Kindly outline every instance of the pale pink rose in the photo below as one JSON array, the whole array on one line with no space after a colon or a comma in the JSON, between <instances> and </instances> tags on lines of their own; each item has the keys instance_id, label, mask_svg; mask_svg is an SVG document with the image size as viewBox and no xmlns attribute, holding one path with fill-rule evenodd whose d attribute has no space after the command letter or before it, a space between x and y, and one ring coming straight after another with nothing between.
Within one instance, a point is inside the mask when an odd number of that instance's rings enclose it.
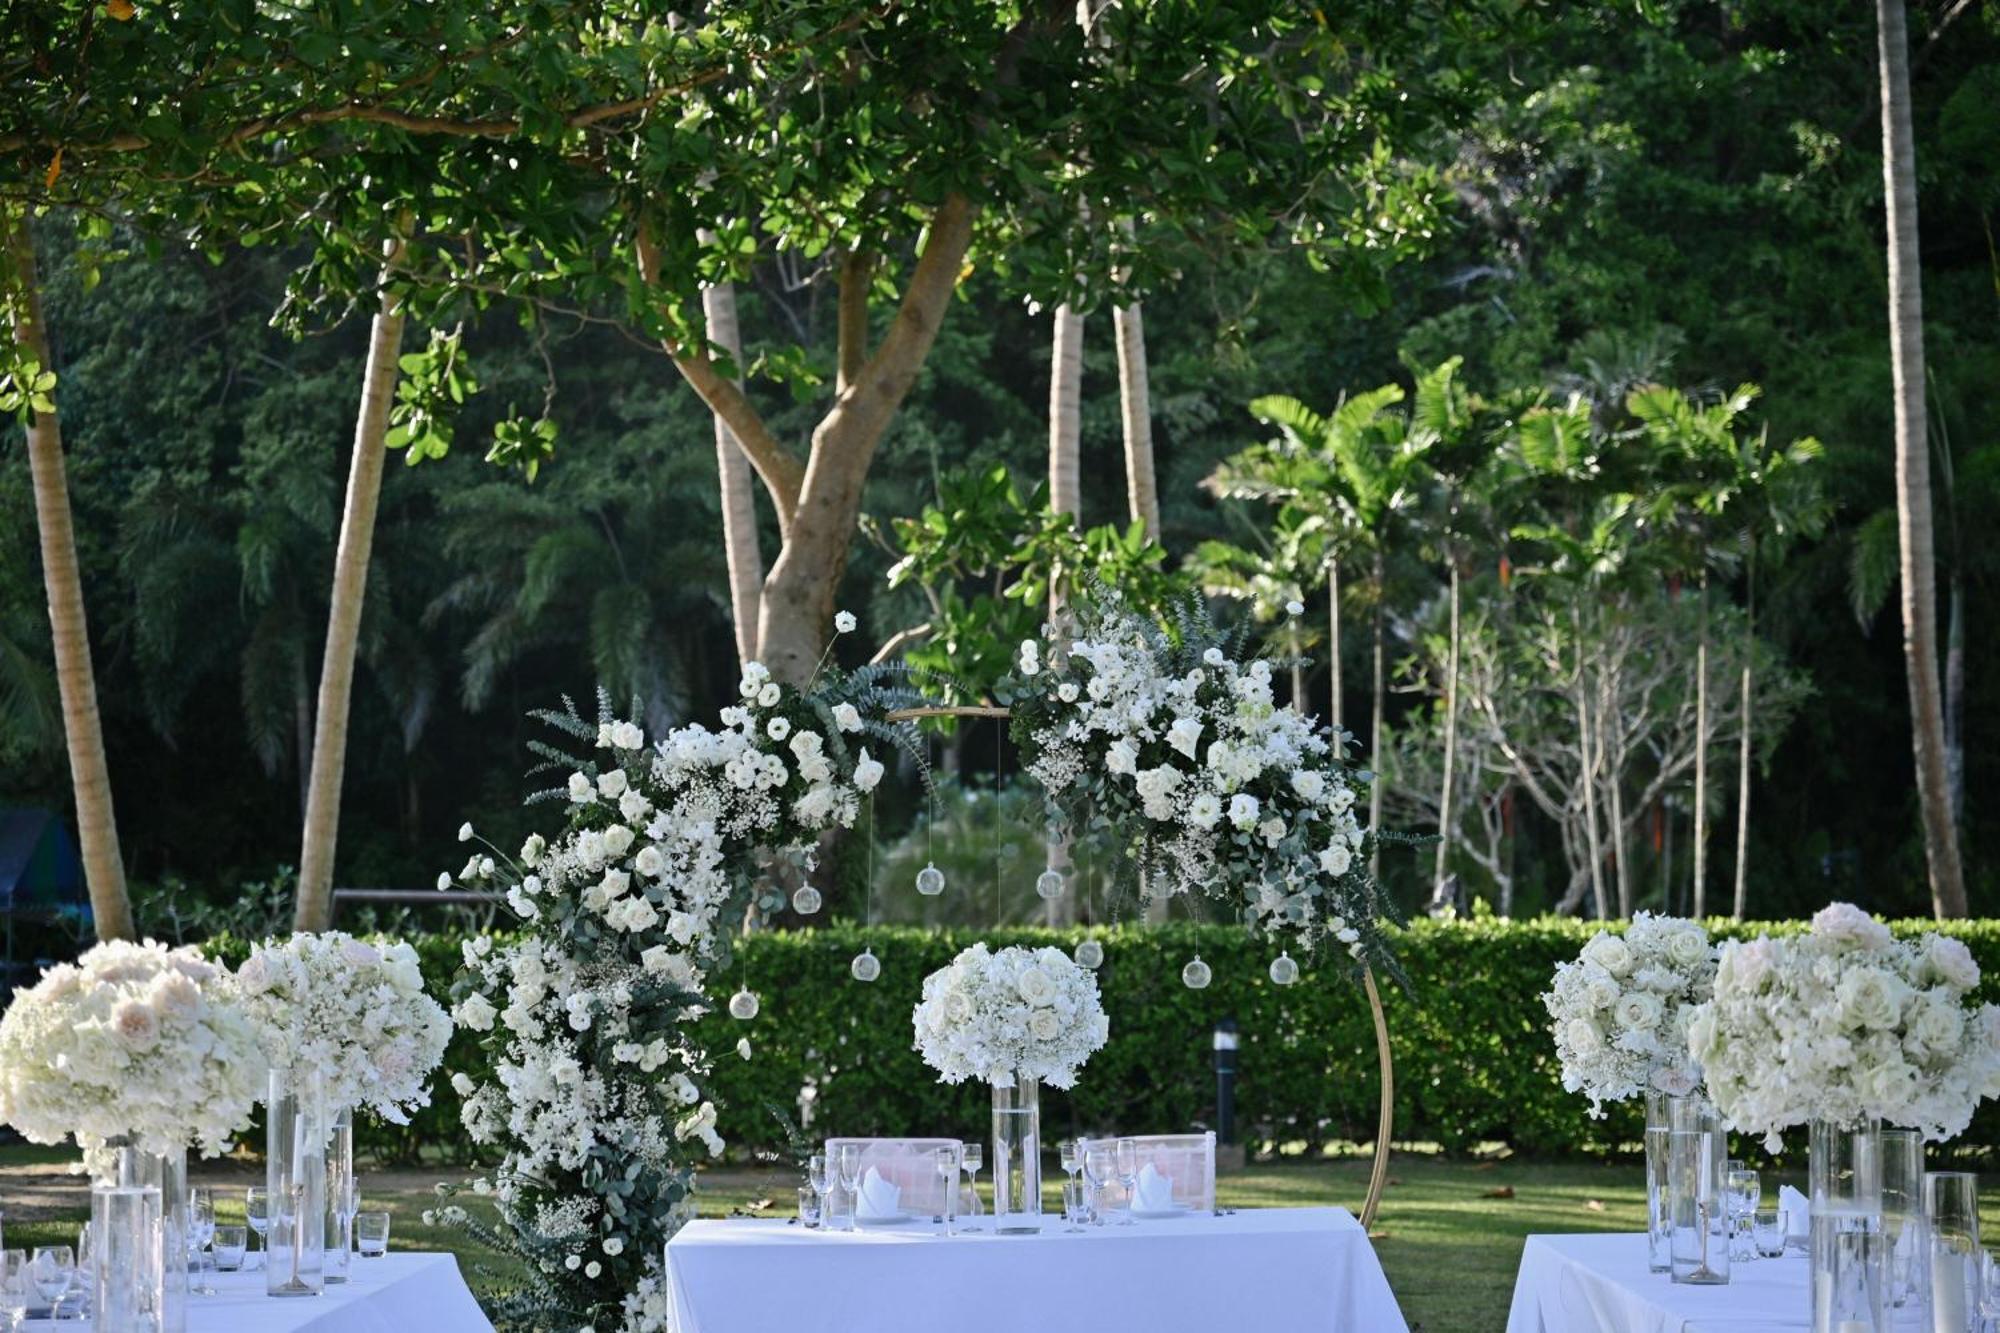
<instances>
[{"instance_id":1,"label":"pale pink rose","mask_svg":"<svg viewBox=\"0 0 2000 1333\"><path fill-rule=\"evenodd\" d=\"M159 1018L152 1008L140 1001L129 999L120 1003L113 1011L112 1022L115 1031L129 1044L139 1050L149 1050L157 1044L160 1027Z\"/></svg>"}]
</instances>

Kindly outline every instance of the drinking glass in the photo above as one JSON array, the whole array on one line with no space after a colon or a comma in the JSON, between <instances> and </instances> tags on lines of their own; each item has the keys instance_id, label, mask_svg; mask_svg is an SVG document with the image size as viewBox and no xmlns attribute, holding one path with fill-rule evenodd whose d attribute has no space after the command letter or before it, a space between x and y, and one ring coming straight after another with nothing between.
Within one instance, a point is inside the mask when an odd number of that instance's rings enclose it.
<instances>
[{"instance_id":1,"label":"drinking glass","mask_svg":"<svg viewBox=\"0 0 2000 1333\"><path fill-rule=\"evenodd\" d=\"M216 1223L213 1193L211 1187L202 1186L190 1188L188 1206L188 1242L197 1257L196 1272L191 1292L196 1295L216 1295L218 1290L208 1278L209 1266L208 1246L212 1239Z\"/></svg>"},{"instance_id":2,"label":"drinking glass","mask_svg":"<svg viewBox=\"0 0 2000 1333\"><path fill-rule=\"evenodd\" d=\"M2000 1257L1990 1250L1981 1252L1978 1261L1980 1275L1978 1299L1979 1303L1980 1333L1996 1333L2000 1328Z\"/></svg>"},{"instance_id":3,"label":"drinking glass","mask_svg":"<svg viewBox=\"0 0 2000 1333\"><path fill-rule=\"evenodd\" d=\"M16 1328L24 1321L34 1296L27 1252L20 1249L0 1249L0 1327Z\"/></svg>"},{"instance_id":4,"label":"drinking glass","mask_svg":"<svg viewBox=\"0 0 2000 1333\"><path fill-rule=\"evenodd\" d=\"M1093 1223L1099 1225L1103 1223L1101 1203L1104 1189L1116 1178L1116 1166L1115 1151L1107 1145L1093 1144L1086 1149L1084 1156L1084 1174L1091 1188L1090 1210Z\"/></svg>"},{"instance_id":5,"label":"drinking glass","mask_svg":"<svg viewBox=\"0 0 2000 1333\"><path fill-rule=\"evenodd\" d=\"M245 1259L248 1236L247 1227L240 1224L221 1224L214 1228L211 1247L217 1272L234 1272L242 1271Z\"/></svg>"},{"instance_id":6,"label":"drinking glass","mask_svg":"<svg viewBox=\"0 0 2000 1333\"><path fill-rule=\"evenodd\" d=\"M386 1211L357 1212L354 1222L355 1239L359 1255L363 1257L383 1257L387 1252L390 1233L390 1214Z\"/></svg>"},{"instance_id":7,"label":"drinking glass","mask_svg":"<svg viewBox=\"0 0 2000 1333\"><path fill-rule=\"evenodd\" d=\"M943 1224L946 1237L956 1234L956 1198L960 1168L960 1147L943 1146L935 1149L933 1155L934 1172L942 1187L942 1211L932 1219Z\"/></svg>"},{"instance_id":8,"label":"drinking glass","mask_svg":"<svg viewBox=\"0 0 2000 1333\"><path fill-rule=\"evenodd\" d=\"M1066 1224L1062 1231L1066 1233L1081 1233L1085 1229L1082 1224L1088 1216L1088 1209L1085 1188L1081 1181L1073 1176L1064 1181L1062 1188L1063 1214Z\"/></svg>"},{"instance_id":9,"label":"drinking glass","mask_svg":"<svg viewBox=\"0 0 2000 1333\"><path fill-rule=\"evenodd\" d=\"M269 1194L266 1186L250 1186L245 1191L246 1224L257 1236L262 1246L268 1247L267 1233L269 1226ZM261 1265L248 1265L253 1268Z\"/></svg>"},{"instance_id":10,"label":"drinking glass","mask_svg":"<svg viewBox=\"0 0 2000 1333\"><path fill-rule=\"evenodd\" d=\"M29 1274L33 1287L52 1310L52 1318L71 1288L75 1278L75 1262L73 1248L67 1245L37 1247L31 1257Z\"/></svg>"},{"instance_id":11,"label":"drinking glass","mask_svg":"<svg viewBox=\"0 0 2000 1333\"><path fill-rule=\"evenodd\" d=\"M1116 1178L1126 1192L1126 1204L1119 1225L1129 1226L1137 1224L1133 1214L1136 1201L1136 1184L1139 1168L1137 1145L1133 1139L1121 1138L1116 1141L1114 1149Z\"/></svg>"},{"instance_id":12,"label":"drinking glass","mask_svg":"<svg viewBox=\"0 0 2000 1333\"><path fill-rule=\"evenodd\" d=\"M820 1226L821 1216L819 1194L808 1185L797 1188L798 1219L806 1229L816 1229Z\"/></svg>"},{"instance_id":13,"label":"drinking glass","mask_svg":"<svg viewBox=\"0 0 2000 1333\"><path fill-rule=\"evenodd\" d=\"M847 1207L848 1229L852 1230L858 1195L858 1189L861 1177L861 1147L856 1144L845 1144L840 1147L836 1155L834 1166L838 1182L848 1201Z\"/></svg>"},{"instance_id":14,"label":"drinking glass","mask_svg":"<svg viewBox=\"0 0 2000 1333\"><path fill-rule=\"evenodd\" d=\"M832 1181L827 1157L823 1154L812 1154L807 1160L807 1185L818 1198L814 1212L823 1224L828 1218L827 1197Z\"/></svg>"},{"instance_id":15,"label":"drinking glass","mask_svg":"<svg viewBox=\"0 0 2000 1333\"><path fill-rule=\"evenodd\" d=\"M94 1285L91 1224L87 1221L80 1226L75 1246L76 1274L73 1290L76 1298L76 1317L80 1319L89 1317L89 1305Z\"/></svg>"},{"instance_id":16,"label":"drinking glass","mask_svg":"<svg viewBox=\"0 0 2000 1333\"><path fill-rule=\"evenodd\" d=\"M1761 1182L1757 1171L1738 1165L1729 1170L1725 1178L1730 1231L1730 1258L1736 1261L1749 1261L1757 1257L1753 1238L1753 1217L1761 1201Z\"/></svg>"},{"instance_id":17,"label":"drinking glass","mask_svg":"<svg viewBox=\"0 0 2000 1333\"><path fill-rule=\"evenodd\" d=\"M1786 1241L1786 1229L1784 1213L1774 1205L1756 1207L1752 1222L1752 1237L1758 1257L1767 1259L1781 1257L1785 1251Z\"/></svg>"},{"instance_id":18,"label":"drinking glass","mask_svg":"<svg viewBox=\"0 0 2000 1333\"><path fill-rule=\"evenodd\" d=\"M983 1166L983 1145L973 1142L963 1144L962 1164L968 1177L972 1198L972 1204L968 1211L968 1215L976 1215L978 1207L977 1177ZM985 1229L982 1225L975 1223L964 1225L960 1229L969 1232L979 1232Z\"/></svg>"},{"instance_id":19,"label":"drinking glass","mask_svg":"<svg viewBox=\"0 0 2000 1333\"><path fill-rule=\"evenodd\" d=\"M1940 1333L1963 1333L1971 1327L1980 1243L1976 1174L1967 1172L1929 1172L1923 1179L1923 1213L1926 1223L1933 1328Z\"/></svg>"}]
</instances>

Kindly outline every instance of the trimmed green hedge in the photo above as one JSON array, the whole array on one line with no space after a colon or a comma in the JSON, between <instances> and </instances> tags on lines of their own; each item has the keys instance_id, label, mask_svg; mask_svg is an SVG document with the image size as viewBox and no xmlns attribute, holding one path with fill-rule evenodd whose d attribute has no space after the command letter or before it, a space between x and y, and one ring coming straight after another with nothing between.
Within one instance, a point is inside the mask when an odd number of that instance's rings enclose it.
<instances>
[{"instance_id":1,"label":"trimmed green hedge","mask_svg":"<svg viewBox=\"0 0 2000 1333\"><path fill-rule=\"evenodd\" d=\"M742 940L699 1035L714 1055L711 1089L724 1108L723 1131L735 1151L779 1150L784 1130L767 1106L797 1116L802 1086L814 1087L812 1134L983 1133L987 1111L981 1086L941 1086L912 1048L911 1016L924 976L972 941L1071 945L1088 932L1103 940L1106 958L1098 973L1112 1034L1071 1093L1044 1090L1043 1115L1050 1137L1113 1127L1167 1131L1211 1123L1216 1098L1210 1034L1219 1019L1235 1018L1241 1038L1237 1099L1239 1135L1254 1147L1373 1139L1377 1102L1376 1053L1362 990L1329 969L1309 968L1294 987L1273 986L1265 972L1276 950L1231 927L1177 925L1079 930L932 931L918 928L849 926L758 934ZM1640 1127L1630 1107L1593 1122L1582 1098L1563 1092L1538 997L1558 961L1573 957L1596 924L1548 917L1532 921L1419 921L1400 933L1396 944L1411 987L1382 986L1395 1059L1397 1140L1435 1142L1450 1152L1497 1140L1530 1154L1607 1153L1636 1143ZM458 1037L433 1088L435 1103L410 1126L362 1125L363 1150L402 1160L464 1144L448 1073L475 1069L475 1053ZM2000 992L2000 921L1975 921L1943 927L1970 946L1988 977L1985 999ZM459 962L459 937L440 935L415 940L434 994L445 995ZM760 995L762 1012L748 1024L728 1018L719 997L741 983ZM2000 1145L2000 1104L1987 1104L1966 1139L1969 1144ZM881 979L868 985L851 980L848 961L866 945L883 962ZM1181 967L1198 951L1214 970L1211 987L1193 992L1180 984ZM1712 926L1723 937L1801 929L1801 922ZM1898 934L1938 929L1932 922L1897 923ZM222 941L223 957L241 958L242 946ZM750 1060L735 1053L739 1038L751 1042Z\"/></svg>"}]
</instances>

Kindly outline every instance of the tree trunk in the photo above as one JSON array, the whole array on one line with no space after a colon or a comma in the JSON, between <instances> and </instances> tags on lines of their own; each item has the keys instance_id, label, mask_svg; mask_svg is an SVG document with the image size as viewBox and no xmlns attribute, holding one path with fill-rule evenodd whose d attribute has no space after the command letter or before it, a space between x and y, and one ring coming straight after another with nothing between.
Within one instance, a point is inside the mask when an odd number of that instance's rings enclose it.
<instances>
[{"instance_id":1,"label":"tree trunk","mask_svg":"<svg viewBox=\"0 0 2000 1333\"><path fill-rule=\"evenodd\" d=\"M1066 303L1054 310L1049 407L1049 493L1051 510L1071 516L1081 526L1080 489L1080 412L1085 318ZM1075 922L1076 896L1073 886L1060 897L1046 901L1046 923L1053 927ZM1046 841L1045 868L1069 876L1072 868L1068 842L1060 837ZM1048 615L1053 622L1062 612L1064 590L1053 582L1049 590ZM1149 900L1146 911L1150 919L1154 909Z\"/></svg>"},{"instance_id":2,"label":"tree trunk","mask_svg":"<svg viewBox=\"0 0 2000 1333\"><path fill-rule=\"evenodd\" d=\"M1709 731L1708 687L1709 627L1708 577L1705 569L1700 576L1696 680L1695 774L1692 845L1693 876L1691 914L1696 920L1706 916L1707 762Z\"/></svg>"},{"instance_id":3,"label":"tree trunk","mask_svg":"<svg viewBox=\"0 0 2000 1333\"><path fill-rule=\"evenodd\" d=\"M1436 848L1434 878L1434 894L1442 891L1447 878L1453 827L1453 792L1457 742L1457 703L1460 639L1460 575L1457 562L1454 557L1450 563L1449 588L1449 638L1444 697L1445 716L1439 813L1439 840Z\"/></svg>"},{"instance_id":4,"label":"tree trunk","mask_svg":"<svg viewBox=\"0 0 2000 1333\"><path fill-rule=\"evenodd\" d=\"M306 645L301 641L293 653L294 720L295 736L295 766L299 803L299 817L303 826L310 795L310 780L312 756L313 700L306 669Z\"/></svg>"},{"instance_id":5,"label":"tree trunk","mask_svg":"<svg viewBox=\"0 0 2000 1333\"><path fill-rule=\"evenodd\" d=\"M1383 745L1385 698L1385 628L1386 570L1384 556L1378 551L1374 560L1375 603L1372 620L1372 711L1370 745L1370 762L1375 776L1370 785L1369 826L1371 834L1379 833L1384 782ZM1379 837L1371 840L1370 876L1379 884Z\"/></svg>"},{"instance_id":6,"label":"tree trunk","mask_svg":"<svg viewBox=\"0 0 2000 1333\"><path fill-rule=\"evenodd\" d=\"M1131 520L1142 522L1147 539L1156 543L1160 539L1161 525L1150 414L1149 370L1143 328L1142 306L1135 304L1114 309L1114 328L1117 347L1129 516Z\"/></svg>"},{"instance_id":7,"label":"tree trunk","mask_svg":"<svg viewBox=\"0 0 2000 1333\"><path fill-rule=\"evenodd\" d=\"M759 543L750 465L731 427L719 412L714 420L722 525L733 621L739 666L757 658L757 637L763 568ZM742 346L733 284L723 283L708 287L703 294L708 340L725 351L738 369L737 382L741 386Z\"/></svg>"},{"instance_id":8,"label":"tree trunk","mask_svg":"<svg viewBox=\"0 0 2000 1333\"><path fill-rule=\"evenodd\" d=\"M1611 717L1614 736L1612 752L1607 761L1603 734L1597 737L1598 756L1604 768L1604 784L1610 808L1611 853L1614 865L1620 917L1629 920L1636 906L1636 898L1630 853L1630 842L1623 806L1622 777L1626 768L1621 721L1617 718L1616 689L1607 685L1599 690L1598 719Z\"/></svg>"},{"instance_id":9,"label":"tree trunk","mask_svg":"<svg viewBox=\"0 0 2000 1333\"><path fill-rule=\"evenodd\" d=\"M404 320L400 298L387 288L386 273L378 310L373 319L333 579L332 592L319 686L311 770L294 919L296 931L323 931L331 927L333 878L355 658L384 463L385 441L397 376Z\"/></svg>"},{"instance_id":10,"label":"tree trunk","mask_svg":"<svg viewBox=\"0 0 2000 1333\"><path fill-rule=\"evenodd\" d=\"M1877 0L1883 139L1883 166L1887 216L1890 335L1895 403L1896 467L1905 663L1912 715L1911 731L1934 914L1939 918L1964 917L1967 907L1955 830L1951 818L1938 676L1935 575L1927 434L1918 206L1907 49L1907 22L1903 0Z\"/></svg>"},{"instance_id":11,"label":"tree trunk","mask_svg":"<svg viewBox=\"0 0 2000 1333\"><path fill-rule=\"evenodd\" d=\"M1338 734L1343 726L1343 674L1342 669L1339 564L1337 559L1328 562L1329 623L1330 707L1329 722L1333 731Z\"/></svg>"},{"instance_id":12,"label":"tree trunk","mask_svg":"<svg viewBox=\"0 0 2000 1333\"><path fill-rule=\"evenodd\" d=\"M1945 731L1949 803L1954 830L1962 831L1964 824L1964 752L1963 737L1966 664L1965 659L1964 624L1965 609L1962 578L1954 569L1949 580L1943 712Z\"/></svg>"},{"instance_id":13,"label":"tree trunk","mask_svg":"<svg viewBox=\"0 0 2000 1333\"><path fill-rule=\"evenodd\" d=\"M834 599L849 554L869 465L880 437L908 393L931 348L957 282L970 239L972 207L963 196L952 195L939 207L897 315L885 336L815 430L809 461L798 481L797 500L781 552L766 577L760 612L759 653L776 680L802 686L810 677L827 640ZM675 360L712 406L729 400L696 358L678 354ZM784 468L758 469L783 510ZM732 414L731 424L750 449L743 421Z\"/></svg>"},{"instance_id":14,"label":"tree trunk","mask_svg":"<svg viewBox=\"0 0 2000 1333\"><path fill-rule=\"evenodd\" d=\"M1598 918L1604 920L1610 919L1610 907L1603 875L1603 855L1597 811L1596 791L1599 769L1598 752L1593 742L1593 731L1583 663L1579 660L1575 700L1579 732L1580 784L1583 792L1587 852L1589 859L1589 881ZM1579 617L1573 612L1574 634L1581 654L1582 635Z\"/></svg>"},{"instance_id":15,"label":"tree trunk","mask_svg":"<svg viewBox=\"0 0 2000 1333\"><path fill-rule=\"evenodd\" d=\"M1739 757L1739 782L1735 876L1732 920L1741 921L1745 916L1747 904L1747 848L1750 810L1753 718L1752 707L1755 600L1755 561L1754 550L1747 569L1746 617L1741 674L1741 707Z\"/></svg>"},{"instance_id":16,"label":"tree trunk","mask_svg":"<svg viewBox=\"0 0 2000 1333\"><path fill-rule=\"evenodd\" d=\"M31 478L80 848L96 934L100 940L133 938L134 925L120 850L96 692L58 416L52 404L49 412L32 412L26 432ZM10 237L17 290L15 338L45 373L55 369L41 304L33 242L26 216L15 216Z\"/></svg>"}]
</instances>

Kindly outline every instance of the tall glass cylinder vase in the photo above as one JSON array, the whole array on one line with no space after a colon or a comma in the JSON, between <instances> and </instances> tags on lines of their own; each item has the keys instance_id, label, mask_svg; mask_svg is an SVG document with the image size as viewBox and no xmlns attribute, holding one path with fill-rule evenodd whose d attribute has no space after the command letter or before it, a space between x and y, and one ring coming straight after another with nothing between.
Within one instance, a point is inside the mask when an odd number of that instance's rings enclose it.
<instances>
[{"instance_id":1,"label":"tall glass cylinder vase","mask_svg":"<svg viewBox=\"0 0 2000 1333\"><path fill-rule=\"evenodd\" d=\"M268 1209L270 1222L267 1240L266 1291L271 1296L319 1295L324 1285L327 1154L331 1125L322 1076L317 1070L273 1070L270 1075L266 1109Z\"/></svg>"},{"instance_id":2,"label":"tall glass cylinder vase","mask_svg":"<svg viewBox=\"0 0 2000 1333\"><path fill-rule=\"evenodd\" d=\"M324 1282L331 1284L348 1282L353 1248L352 1226L357 1207L358 1191L354 1174L353 1107L343 1107L332 1115L326 1162L326 1214L323 1226L325 1243Z\"/></svg>"},{"instance_id":3,"label":"tall glass cylinder vase","mask_svg":"<svg viewBox=\"0 0 2000 1333\"><path fill-rule=\"evenodd\" d=\"M189 1292L189 1201L185 1147L166 1154L146 1153L128 1146L117 1149L116 1181L119 1186L154 1189L159 1195L157 1222L160 1252L159 1263L162 1294L157 1327L161 1333L186 1333Z\"/></svg>"},{"instance_id":4,"label":"tall glass cylinder vase","mask_svg":"<svg viewBox=\"0 0 2000 1333\"><path fill-rule=\"evenodd\" d=\"M1693 1285L1719 1285L1729 1283L1731 1272L1728 1239L1723 1230L1726 1137L1717 1111L1704 1097L1674 1098L1670 1107L1667 1158L1667 1192L1671 1231L1669 1244L1672 1282Z\"/></svg>"},{"instance_id":5,"label":"tall glass cylinder vase","mask_svg":"<svg viewBox=\"0 0 2000 1333\"><path fill-rule=\"evenodd\" d=\"M92 1326L95 1333L159 1333L164 1304L160 1192L156 1186L122 1184L110 1180L94 1185L91 1192L92 1282Z\"/></svg>"},{"instance_id":6,"label":"tall glass cylinder vase","mask_svg":"<svg viewBox=\"0 0 2000 1333\"><path fill-rule=\"evenodd\" d=\"M995 1231L1001 1234L1034 1234L1041 1230L1041 1201L1038 1079L1018 1075L1010 1083L993 1085L993 1142L992 1157Z\"/></svg>"},{"instance_id":7,"label":"tall glass cylinder vase","mask_svg":"<svg viewBox=\"0 0 2000 1333\"><path fill-rule=\"evenodd\" d=\"M1809 1128L1809 1165L1811 1214L1809 1251L1813 1333L1889 1333L1886 1250L1882 1221L1880 1125L1872 1120L1852 1128L1815 1119Z\"/></svg>"},{"instance_id":8,"label":"tall glass cylinder vase","mask_svg":"<svg viewBox=\"0 0 2000 1333\"><path fill-rule=\"evenodd\" d=\"M1929 1253L1925 1238L1926 1218L1924 1207L1925 1151L1921 1135L1915 1130L1887 1128L1879 1131L1883 1244L1886 1280L1885 1299L1890 1308L1917 1310L1929 1281L1924 1269Z\"/></svg>"},{"instance_id":9,"label":"tall glass cylinder vase","mask_svg":"<svg viewBox=\"0 0 2000 1333\"><path fill-rule=\"evenodd\" d=\"M1927 1293L1930 1319L1926 1326L1933 1333L1969 1333L1989 1326L1973 1322L1981 1307L1979 1298L1981 1245L1979 1225L1977 1175L1965 1172L1934 1172L1924 1178L1923 1195L1926 1230Z\"/></svg>"},{"instance_id":10,"label":"tall glass cylinder vase","mask_svg":"<svg viewBox=\"0 0 2000 1333\"><path fill-rule=\"evenodd\" d=\"M1645 1124L1644 1132L1645 1176L1649 1265L1651 1271L1661 1273L1671 1272L1670 1242L1671 1221L1667 1206L1666 1173L1670 1125L1668 1113L1669 1096L1664 1092L1650 1089L1644 1093Z\"/></svg>"}]
</instances>

